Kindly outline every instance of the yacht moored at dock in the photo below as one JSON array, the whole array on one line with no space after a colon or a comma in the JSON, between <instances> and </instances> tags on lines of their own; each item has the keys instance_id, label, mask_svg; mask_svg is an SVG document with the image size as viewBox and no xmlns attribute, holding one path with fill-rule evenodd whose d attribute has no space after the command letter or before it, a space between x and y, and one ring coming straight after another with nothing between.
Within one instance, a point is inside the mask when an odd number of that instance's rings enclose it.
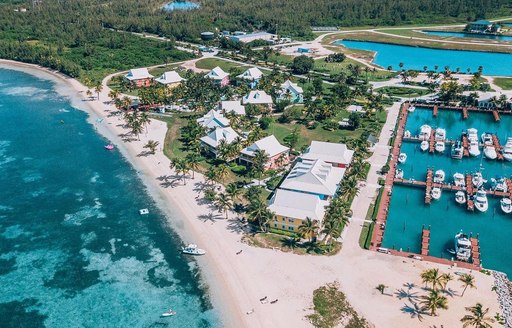
<instances>
[{"instance_id":1,"label":"yacht moored at dock","mask_svg":"<svg viewBox=\"0 0 512 328\"><path fill-rule=\"evenodd\" d=\"M435 171L434 177L433 179L434 183L443 183L445 179L445 173L442 169Z\"/></svg>"},{"instance_id":2,"label":"yacht moored at dock","mask_svg":"<svg viewBox=\"0 0 512 328\"><path fill-rule=\"evenodd\" d=\"M430 136L431 136L432 128L428 125L422 125L420 128L420 133L418 138L421 140L429 140Z\"/></svg>"},{"instance_id":3,"label":"yacht moored at dock","mask_svg":"<svg viewBox=\"0 0 512 328\"><path fill-rule=\"evenodd\" d=\"M432 199L437 200L439 200L441 198L441 194L442 194L441 188L437 187L433 187L431 193L431 195Z\"/></svg>"},{"instance_id":4,"label":"yacht moored at dock","mask_svg":"<svg viewBox=\"0 0 512 328\"><path fill-rule=\"evenodd\" d=\"M420 145L421 152L422 151L427 151L429 148L429 142L427 140L423 140Z\"/></svg>"},{"instance_id":5,"label":"yacht moored at dock","mask_svg":"<svg viewBox=\"0 0 512 328\"><path fill-rule=\"evenodd\" d=\"M512 213L512 200L509 198L502 198L500 201L500 205L501 209L504 213L508 214Z\"/></svg>"},{"instance_id":6,"label":"yacht moored at dock","mask_svg":"<svg viewBox=\"0 0 512 328\"><path fill-rule=\"evenodd\" d=\"M403 153L400 153L398 158L398 162L403 164L404 163L406 162L407 158L407 154Z\"/></svg>"},{"instance_id":7,"label":"yacht moored at dock","mask_svg":"<svg viewBox=\"0 0 512 328\"><path fill-rule=\"evenodd\" d=\"M477 210L481 212L485 212L488 210L488 206L487 193L483 190L481 189L477 191L474 197L474 204Z\"/></svg>"},{"instance_id":8,"label":"yacht moored at dock","mask_svg":"<svg viewBox=\"0 0 512 328\"><path fill-rule=\"evenodd\" d=\"M471 242L468 236L461 231L457 234L455 236L455 251L456 259L460 261L463 261L468 262L471 257Z\"/></svg>"},{"instance_id":9,"label":"yacht moored at dock","mask_svg":"<svg viewBox=\"0 0 512 328\"><path fill-rule=\"evenodd\" d=\"M462 159L464 150L462 144L463 143L459 140L452 144L451 153L451 157L454 159Z\"/></svg>"},{"instance_id":10,"label":"yacht moored at dock","mask_svg":"<svg viewBox=\"0 0 512 328\"><path fill-rule=\"evenodd\" d=\"M456 172L453 176L455 186L464 187L465 187L465 176L461 173Z\"/></svg>"},{"instance_id":11,"label":"yacht moored at dock","mask_svg":"<svg viewBox=\"0 0 512 328\"><path fill-rule=\"evenodd\" d=\"M458 204L462 204L461 205L466 203L466 197L464 191L457 191L455 195L455 200Z\"/></svg>"}]
</instances>

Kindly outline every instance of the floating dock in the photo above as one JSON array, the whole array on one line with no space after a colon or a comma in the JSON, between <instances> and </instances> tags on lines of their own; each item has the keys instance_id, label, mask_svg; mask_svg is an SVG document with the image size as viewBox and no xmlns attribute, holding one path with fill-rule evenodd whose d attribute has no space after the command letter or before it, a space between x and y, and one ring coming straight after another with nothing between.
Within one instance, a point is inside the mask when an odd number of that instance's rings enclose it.
<instances>
[{"instance_id":1,"label":"floating dock","mask_svg":"<svg viewBox=\"0 0 512 328\"><path fill-rule=\"evenodd\" d=\"M431 191L432 191L433 177L433 171L432 169L428 169L427 172L426 180L425 199L425 204L430 204L432 200Z\"/></svg>"},{"instance_id":2,"label":"floating dock","mask_svg":"<svg viewBox=\"0 0 512 328\"><path fill-rule=\"evenodd\" d=\"M432 129L429 141L429 152L432 153L434 152L435 148L435 141L436 143L435 136L435 129Z\"/></svg>"},{"instance_id":3,"label":"floating dock","mask_svg":"<svg viewBox=\"0 0 512 328\"><path fill-rule=\"evenodd\" d=\"M495 122L500 122L500 115L498 111L496 110L491 111L493 112L493 116L495 120Z\"/></svg>"},{"instance_id":4,"label":"floating dock","mask_svg":"<svg viewBox=\"0 0 512 328\"><path fill-rule=\"evenodd\" d=\"M463 154L464 157L468 157L469 155L469 141L466 134L463 134L462 136Z\"/></svg>"},{"instance_id":5,"label":"floating dock","mask_svg":"<svg viewBox=\"0 0 512 328\"><path fill-rule=\"evenodd\" d=\"M430 237L430 230L424 228L422 231L422 235L421 254L423 256L427 256L429 255Z\"/></svg>"},{"instance_id":6,"label":"floating dock","mask_svg":"<svg viewBox=\"0 0 512 328\"><path fill-rule=\"evenodd\" d=\"M475 237L471 237L470 239L471 243L472 259L473 264L479 267L480 267L481 264L480 253L479 239Z\"/></svg>"},{"instance_id":7,"label":"floating dock","mask_svg":"<svg viewBox=\"0 0 512 328\"><path fill-rule=\"evenodd\" d=\"M462 116L464 120L468 118L469 114L468 113L468 109L467 107L463 107L462 110Z\"/></svg>"},{"instance_id":8,"label":"floating dock","mask_svg":"<svg viewBox=\"0 0 512 328\"><path fill-rule=\"evenodd\" d=\"M502 151L502 147L500 144L499 138L498 138L496 134L492 134L492 139L493 145L495 149L497 155L497 159L500 160L504 160L504 157L501 151Z\"/></svg>"},{"instance_id":9,"label":"floating dock","mask_svg":"<svg viewBox=\"0 0 512 328\"><path fill-rule=\"evenodd\" d=\"M438 105L434 105L433 110L433 117L437 117L438 113Z\"/></svg>"}]
</instances>

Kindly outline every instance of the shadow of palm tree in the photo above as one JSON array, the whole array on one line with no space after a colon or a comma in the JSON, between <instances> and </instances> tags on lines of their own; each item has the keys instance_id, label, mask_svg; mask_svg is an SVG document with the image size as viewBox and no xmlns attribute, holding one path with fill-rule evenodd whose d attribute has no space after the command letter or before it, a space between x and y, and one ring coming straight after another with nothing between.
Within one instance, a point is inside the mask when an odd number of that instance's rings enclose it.
<instances>
[{"instance_id":1,"label":"shadow of palm tree","mask_svg":"<svg viewBox=\"0 0 512 328\"><path fill-rule=\"evenodd\" d=\"M285 247L291 248L292 249L296 248L300 246L300 239L291 237L283 237L281 240L282 245Z\"/></svg>"},{"instance_id":2,"label":"shadow of palm tree","mask_svg":"<svg viewBox=\"0 0 512 328\"><path fill-rule=\"evenodd\" d=\"M160 187L161 186L164 188L173 188L177 186L178 186L180 180L178 179L174 179L170 181L168 180L163 181L165 182L160 183Z\"/></svg>"},{"instance_id":3,"label":"shadow of palm tree","mask_svg":"<svg viewBox=\"0 0 512 328\"><path fill-rule=\"evenodd\" d=\"M418 318L419 322L423 320L423 315L426 314L418 305L417 303L413 302L411 302L411 305L404 303L404 305L401 309L402 312L405 313L410 314L411 318Z\"/></svg>"},{"instance_id":4,"label":"shadow of palm tree","mask_svg":"<svg viewBox=\"0 0 512 328\"><path fill-rule=\"evenodd\" d=\"M411 289L417 287L414 283L406 283L404 284L403 285L403 286L409 289Z\"/></svg>"},{"instance_id":5,"label":"shadow of palm tree","mask_svg":"<svg viewBox=\"0 0 512 328\"><path fill-rule=\"evenodd\" d=\"M153 152L149 151L143 151L136 156L138 157L146 157L150 155L153 155Z\"/></svg>"},{"instance_id":6,"label":"shadow of palm tree","mask_svg":"<svg viewBox=\"0 0 512 328\"><path fill-rule=\"evenodd\" d=\"M319 254L323 253L323 250L321 248L319 243L315 242L308 242L303 245L306 247L306 252L309 253L314 253Z\"/></svg>"},{"instance_id":7,"label":"shadow of palm tree","mask_svg":"<svg viewBox=\"0 0 512 328\"><path fill-rule=\"evenodd\" d=\"M417 292L411 292L411 290L399 289L394 294L401 300L405 298L412 302L413 303L419 299L419 296L417 296Z\"/></svg>"},{"instance_id":8,"label":"shadow of palm tree","mask_svg":"<svg viewBox=\"0 0 512 328\"><path fill-rule=\"evenodd\" d=\"M219 220L223 220L224 218L225 217L220 214L214 214L213 212L209 212L211 213L200 215L199 214L198 219L204 220L202 221L205 222L209 221L213 223Z\"/></svg>"},{"instance_id":9,"label":"shadow of palm tree","mask_svg":"<svg viewBox=\"0 0 512 328\"><path fill-rule=\"evenodd\" d=\"M228 221L227 229L232 232L234 232L240 234L250 232L250 228L242 221L238 218L230 218Z\"/></svg>"},{"instance_id":10,"label":"shadow of palm tree","mask_svg":"<svg viewBox=\"0 0 512 328\"><path fill-rule=\"evenodd\" d=\"M444 289L443 292L447 295L451 297L457 296L459 295L457 291L452 289L453 288L446 288L448 289Z\"/></svg>"},{"instance_id":11,"label":"shadow of palm tree","mask_svg":"<svg viewBox=\"0 0 512 328\"><path fill-rule=\"evenodd\" d=\"M168 181L168 180L170 177L166 175L162 175L156 178L157 180L162 182L163 181Z\"/></svg>"}]
</instances>

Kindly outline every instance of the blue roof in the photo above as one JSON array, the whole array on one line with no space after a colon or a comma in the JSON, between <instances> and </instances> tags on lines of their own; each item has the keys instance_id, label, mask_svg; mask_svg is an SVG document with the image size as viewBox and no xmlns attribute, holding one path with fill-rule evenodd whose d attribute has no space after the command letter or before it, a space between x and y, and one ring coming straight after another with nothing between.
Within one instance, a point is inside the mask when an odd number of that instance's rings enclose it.
<instances>
[{"instance_id":1,"label":"blue roof","mask_svg":"<svg viewBox=\"0 0 512 328\"><path fill-rule=\"evenodd\" d=\"M491 25L492 23L490 21L486 20L478 20L476 21L471 23L471 24L480 25Z\"/></svg>"}]
</instances>

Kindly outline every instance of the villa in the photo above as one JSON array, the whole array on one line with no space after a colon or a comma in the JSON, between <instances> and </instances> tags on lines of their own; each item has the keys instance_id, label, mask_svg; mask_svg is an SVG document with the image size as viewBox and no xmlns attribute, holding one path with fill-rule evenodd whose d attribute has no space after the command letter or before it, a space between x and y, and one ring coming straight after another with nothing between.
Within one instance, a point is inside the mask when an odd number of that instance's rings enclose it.
<instances>
[{"instance_id":1,"label":"villa","mask_svg":"<svg viewBox=\"0 0 512 328\"><path fill-rule=\"evenodd\" d=\"M262 105L266 106L270 109L272 108L273 102L272 97L265 92L266 91L258 90L253 90L247 95L243 97L242 102L245 105L249 104L258 105Z\"/></svg>"},{"instance_id":2,"label":"villa","mask_svg":"<svg viewBox=\"0 0 512 328\"><path fill-rule=\"evenodd\" d=\"M139 68L135 69L131 69L125 76L126 79L133 85L137 87L147 87L151 85L153 78L153 76L149 73L147 68Z\"/></svg>"},{"instance_id":3,"label":"villa","mask_svg":"<svg viewBox=\"0 0 512 328\"><path fill-rule=\"evenodd\" d=\"M280 189L315 195L322 200L331 200L338 190L339 184L343 177L345 172L345 168L336 167L319 159L302 159L302 161L297 163L286 177L280 186Z\"/></svg>"},{"instance_id":4,"label":"villa","mask_svg":"<svg viewBox=\"0 0 512 328\"><path fill-rule=\"evenodd\" d=\"M477 20L477 21L470 23L466 26L466 30L473 33L499 33L501 29L501 26L493 23L487 20Z\"/></svg>"},{"instance_id":5,"label":"villa","mask_svg":"<svg viewBox=\"0 0 512 328\"><path fill-rule=\"evenodd\" d=\"M231 113L237 115L243 116L246 115L245 108L246 107L241 104L240 100L235 100L237 101L221 101L219 105L219 110L220 110L224 113Z\"/></svg>"},{"instance_id":6,"label":"villa","mask_svg":"<svg viewBox=\"0 0 512 328\"><path fill-rule=\"evenodd\" d=\"M251 145L243 149L240 154L239 161L241 164L250 165L252 164L255 153L258 150L264 151L267 156L269 157L265 165L265 169L270 169L277 168L286 164L289 162L289 148L281 145L274 135L269 136L264 138L257 141Z\"/></svg>"},{"instance_id":7,"label":"villa","mask_svg":"<svg viewBox=\"0 0 512 328\"><path fill-rule=\"evenodd\" d=\"M183 81L185 80L175 71L167 71L169 72L164 72L159 78L155 79L155 81L163 85L165 85L169 88L173 88L177 86Z\"/></svg>"},{"instance_id":8,"label":"villa","mask_svg":"<svg viewBox=\"0 0 512 328\"><path fill-rule=\"evenodd\" d=\"M278 101L288 100L292 103L303 103L303 90L301 87L294 83L289 80L288 80L281 84L281 90L279 96Z\"/></svg>"},{"instance_id":9,"label":"villa","mask_svg":"<svg viewBox=\"0 0 512 328\"><path fill-rule=\"evenodd\" d=\"M209 112L202 117L196 120L198 124L209 129L212 129L220 127L220 128L224 128L229 126L229 120L223 116L220 112L214 110L210 110Z\"/></svg>"},{"instance_id":10,"label":"villa","mask_svg":"<svg viewBox=\"0 0 512 328\"><path fill-rule=\"evenodd\" d=\"M225 72L219 67L218 66L214 68L209 72L209 73L204 76L214 81L214 83L222 87L228 85L229 83L229 74Z\"/></svg>"},{"instance_id":11,"label":"villa","mask_svg":"<svg viewBox=\"0 0 512 328\"><path fill-rule=\"evenodd\" d=\"M235 31L235 35L231 36L230 39L231 41L236 42L248 43L257 40L261 40L266 41L273 42L277 39L277 35L265 32L260 32L244 34L237 34Z\"/></svg>"},{"instance_id":12,"label":"villa","mask_svg":"<svg viewBox=\"0 0 512 328\"><path fill-rule=\"evenodd\" d=\"M307 218L318 221L321 225L325 212L325 208L328 204L328 202L320 200L318 197L310 194L300 193L281 189L277 189L270 200L268 208L274 213L273 219L270 223L270 227L281 230L297 232L299 227L303 222Z\"/></svg>"},{"instance_id":13,"label":"villa","mask_svg":"<svg viewBox=\"0 0 512 328\"><path fill-rule=\"evenodd\" d=\"M325 162L330 164L335 167L344 168L348 167L353 159L354 151L347 148L346 144L316 141L312 141L311 144L305 151L301 157L301 159L305 160L309 160L320 159Z\"/></svg>"},{"instance_id":14,"label":"villa","mask_svg":"<svg viewBox=\"0 0 512 328\"><path fill-rule=\"evenodd\" d=\"M212 131L205 136L200 138L201 146L207 151L211 153L217 157L218 151L218 147L223 139L228 145L232 143L240 136L230 127L223 128L221 127L217 127Z\"/></svg>"},{"instance_id":15,"label":"villa","mask_svg":"<svg viewBox=\"0 0 512 328\"><path fill-rule=\"evenodd\" d=\"M250 87L252 88L256 87L261 78L262 78L263 74L258 68L254 67L248 69L243 73L237 76L237 78L245 81L248 82Z\"/></svg>"}]
</instances>

